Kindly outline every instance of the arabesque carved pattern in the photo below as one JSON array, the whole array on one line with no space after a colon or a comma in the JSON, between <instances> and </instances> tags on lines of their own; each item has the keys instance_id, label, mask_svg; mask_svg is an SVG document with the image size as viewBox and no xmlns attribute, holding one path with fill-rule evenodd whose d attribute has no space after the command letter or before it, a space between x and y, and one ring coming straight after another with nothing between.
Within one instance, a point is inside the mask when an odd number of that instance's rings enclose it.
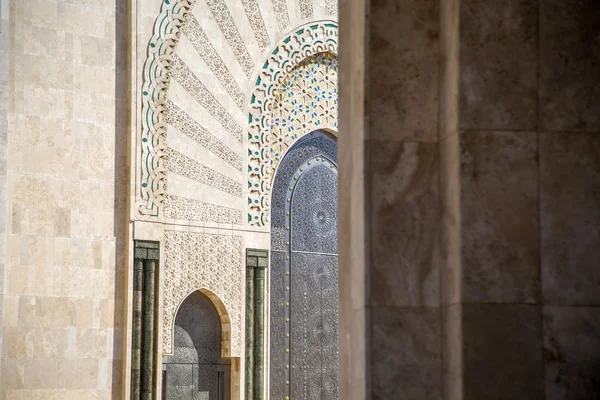
<instances>
[{"instance_id":1,"label":"arabesque carved pattern","mask_svg":"<svg viewBox=\"0 0 600 400\"><path fill-rule=\"evenodd\" d=\"M312 0L299 0L298 2L298 6L300 10L300 15L302 19L312 18L313 14L313 7Z\"/></svg>"},{"instance_id":2,"label":"arabesque carved pattern","mask_svg":"<svg viewBox=\"0 0 600 400\"><path fill-rule=\"evenodd\" d=\"M271 0L274 12L275 12L279 31L283 32L289 26L290 22L288 10L286 0Z\"/></svg>"},{"instance_id":3,"label":"arabesque carved pattern","mask_svg":"<svg viewBox=\"0 0 600 400\"><path fill-rule=\"evenodd\" d=\"M208 167L185 155L171 148L166 147L164 151L165 155L165 162L167 170L192 180L212 187L237 197L242 197L242 185L238 182Z\"/></svg>"},{"instance_id":4,"label":"arabesque carved pattern","mask_svg":"<svg viewBox=\"0 0 600 400\"><path fill-rule=\"evenodd\" d=\"M325 14L329 16L337 16L338 12L338 1L336 0L325 0Z\"/></svg>"},{"instance_id":5,"label":"arabesque carved pattern","mask_svg":"<svg viewBox=\"0 0 600 400\"><path fill-rule=\"evenodd\" d=\"M202 82L181 59L177 54L173 54L170 69L172 76L192 97L214 117L238 142L242 143L243 131L239 124L235 120L232 116L225 108L206 87Z\"/></svg>"},{"instance_id":6,"label":"arabesque carved pattern","mask_svg":"<svg viewBox=\"0 0 600 400\"><path fill-rule=\"evenodd\" d=\"M223 60L221 58L197 20L193 17L192 13L188 13L182 29L182 31L190 41L198 53L203 59L211 70L222 86L240 109L243 109L245 102L245 96Z\"/></svg>"},{"instance_id":7,"label":"arabesque carved pattern","mask_svg":"<svg viewBox=\"0 0 600 400\"><path fill-rule=\"evenodd\" d=\"M214 293L224 304L230 317L231 331L231 357L238 357L242 355L241 337L242 321L243 277L242 250L242 241L240 236L204 234L185 231L165 231L165 259L163 288L164 294L163 317L163 354L172 354L173 348L173 336L174 322L179 305L189 294L196 290L207 289Z\"/></svg>"},{"instance_id":8,"label":"arabesque carved pattern","mask_svg":"<svg viewBox=\"0 0 600 400\"><path fill-rule=\"evenodd\" d=\"M235 23L227 6L223 0L205 0L215 20L218 24L225 38L243 70L248 78L250 78L254 69L254 65L251 57L247 49L240 33Z\"/></svg>"},{"instance_id":9,"label":"arabesque carved pattern","mask_svg":"<svg viewBox=\"0 0 600 400\"><path fill-rule=\"evenodd\" d=\"M246 14L255 36L257 42L261 50L265 50L270 44L270 39L262 16L260 10L257 0L241 0L243 6Z\"/></svg>"},{"instance_id":10,"label":"arabesque carved pattern","mask_svg":"<svg viewBox=\"0 0 600 400\"><path fill-rule=\"evenodd\" d=\"M206 129L171 101L166 101L166 121L174 127L201 145L214 154L240 171L242 170L242 157L236 152L230 148L213 135Z\"/></svg>"},{"instance_id":11,"label":"arabesque carved pattern","mask_svg":"<svg viewBox=\"0 0 600 400\"><path fill-rule=\"evenodd\" d=\"M287 148L300 137L317 129L329 128L337 131L337 69L338 27L332 23L318 23L302 28L284 39L280 45L270 54L260 73L251 97L248 133L249 147L248 185L249 189L248 208L248 224L256 226L264 226L269 222L271 181L278 162L283 156Z\"/></svg>"},{"instance_id":12,"label":"arabesque carved pattern","mask_svg":"<svg viewBox=\"0 0 600 400\"><path fill-rule=\"evenodd\" d=\"M186 15L194 4L196 0L164 0L161 11L155 22L153 34L148 46L148 56L143 68L141 145L142 149L140 198L137 209L140 217L145 218L158 217L159 211L166 189L166 170L162 160L166 142L165 104L170 78L169 69L174 51L180 35L180 31Z\"/></svg>"},{"instance_id":13,"label":"arabesque carved pattern","mask_svg":"<svg viewBox=\"0 0 600 400\"><path fill-rule=\"evenodd\" d=\"M242 210L222 206L217 204L213 204L169 194L167 194L163 207L164 217L169 218L182 220L205 221L219 223L242 224Z\"/></svg>"}]
</instances>

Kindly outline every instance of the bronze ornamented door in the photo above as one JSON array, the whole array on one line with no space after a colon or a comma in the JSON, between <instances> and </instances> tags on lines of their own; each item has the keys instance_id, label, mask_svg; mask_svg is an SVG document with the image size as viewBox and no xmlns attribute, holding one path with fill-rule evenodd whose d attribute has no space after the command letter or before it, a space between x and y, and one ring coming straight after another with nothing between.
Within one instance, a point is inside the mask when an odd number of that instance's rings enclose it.
<instances>
[{"instance_id":1,"label":"bronze ornamented door","mask_svg":"<svg viewBox=\"0 0 600 400\"><path fill-rule=\"evenodd\" d=\"M278 168L273 187L272 216L271 307L270 332L270 399L282 399L328 400L338 398L337 382L338 362L337 319L337 167L335 138L324 132L318 131L301 139L290 149Z\"/></svg>"},{"instance_id":2,"label":"bronze ornamented door","mask_svg":"<svg viewBox=\"0 0 600 400\"><path fill-rule=\"evenodd\" d=\"M221 358L221 346L222 334L221 321L216 308L210 299L199 290L189 295L180 306L176 317L174 331L174 350L173 355L163 357L163 387L162 400L229 400L230 374L230 360Z\"/></svg>"}]
</instances>

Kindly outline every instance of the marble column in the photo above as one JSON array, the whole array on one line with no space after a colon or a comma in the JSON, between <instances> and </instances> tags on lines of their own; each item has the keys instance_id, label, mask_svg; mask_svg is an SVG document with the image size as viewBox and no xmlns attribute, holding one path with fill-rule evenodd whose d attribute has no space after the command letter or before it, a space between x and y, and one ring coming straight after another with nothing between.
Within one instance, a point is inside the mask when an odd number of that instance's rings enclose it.
<instances>
[{"instance_id":1,"label":"marble column","mask_svg":"<svg viewBox=\"0 0 600 400\"><path fill-rule=\"evenodd\" d=\"M246 342L245 351L245 399L253 400L253 394L254 360L254 267L252 264L257 260L253 257L247 257L246 280L246 309L245 332L245 338Z\"/></svg>"},{"instance_id":2,"label":"marble column","mask_svg":"<svg viewBox=\"0 0 600 400\"><path fill-rule=\"evenodd\" d=\"M144 277L143 306L142 367L141 388L142 400L153 400L153 392L154 386L153 382L154 362L154 342L155 288L155 271L156 261L152 260L145 260L143 273Z\"/></svg>"},{"instance_id":3,"label":"marble column","mask_svg":"<svg viewBox=\"0 0 600 400\"><path fill-rule=\"evenodd\" d=\"M141 373L140 369L141 363L141 346L142 312L142 296L143 274L143 260L136 259L134 263L133 284L133 314L132 329L131 382L131 400L140 400L140 383Z\"/></svg>"},{"instance_id":4,"label":"marble column","mask_svg":"<svg viewBox=\"0 0 600 400\"><path fill-rule=\"evenodd\" d=\"M254 394L254 400L264 400L264 346L264 308L265 286L265 276L266 258L258 258L258 265L255 270L254 309Z\"/></svg>"}]
</instances>

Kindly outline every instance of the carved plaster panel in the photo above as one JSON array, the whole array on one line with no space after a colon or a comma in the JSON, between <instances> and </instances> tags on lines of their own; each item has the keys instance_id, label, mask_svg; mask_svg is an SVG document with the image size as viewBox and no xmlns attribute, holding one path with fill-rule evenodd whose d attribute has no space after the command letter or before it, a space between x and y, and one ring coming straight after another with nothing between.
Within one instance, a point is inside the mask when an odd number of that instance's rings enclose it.
<instances>
[{"instance_id":1,"label":"carved plaster panel","mask_svg":"<svg viewBox=\"0 0 600 400\"><path fill-rule=\"evenodd\" d=\"M163 314L163 354L172 354L173 348L173 327L178 307L189 294L196 290L207 289L219 297L225 306L229 315L231 326L231 357L238 357L242 355L241 335L243 323L242 316L243 282L242 241L240 236L206 234L183 231L165 231L165 257L163 291L164 295Z\"/></svg>"},{"instance_id":2,"label":"carved plaster panel","mask_svg":"<svg viewBox=\"0 0 600 400\"><path fill-rule=\"evenodd\" d=\"M141 149L142 153L141 168L140 197L138 201L138 216L145 219L154 217L158 217L166 189L166 171L162 162L163 151L166 146L166 138L165 105L170 77L169 70L174 50L178 40L185 16L194 4L195 0L164 1L160 14L155 21L154 33L148 45L148 56L143 67Z\"/></svg>"},{"instance_id":3,"label":"carved plaster panel","mask_svg":"<svg viewBox=\"0 0 600 400\"><path fill-rule=\"evenodd\" d=\"M255 38L261 50L265 50L270 45L270 41L268 33L263 19L260 10L257 0L241 0L243 6L246 14L255 36Z\"/></svg>"}]
</instances>

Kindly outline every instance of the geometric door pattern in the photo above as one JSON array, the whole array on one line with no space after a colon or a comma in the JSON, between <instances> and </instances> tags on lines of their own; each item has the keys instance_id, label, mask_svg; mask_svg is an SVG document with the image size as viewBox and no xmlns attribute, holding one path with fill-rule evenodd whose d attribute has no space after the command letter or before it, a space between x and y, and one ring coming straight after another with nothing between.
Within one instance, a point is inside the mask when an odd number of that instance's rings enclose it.
<instances>
[{"instance_id":1,"label":"geometric door pattern","mask_svg":"<svg viewBox=\"0 0 600 400\"><path fill-rule=\"evenodd\" d=\"M270 339L270 399L337 399L338 348L337 327L338 312L337 303L338 264L337 247L337 164L335 139L324 131L318 131L299 140L288 152L278 167L273 189L272 214L271 308Z\"/></svg>"}]
</instances>

